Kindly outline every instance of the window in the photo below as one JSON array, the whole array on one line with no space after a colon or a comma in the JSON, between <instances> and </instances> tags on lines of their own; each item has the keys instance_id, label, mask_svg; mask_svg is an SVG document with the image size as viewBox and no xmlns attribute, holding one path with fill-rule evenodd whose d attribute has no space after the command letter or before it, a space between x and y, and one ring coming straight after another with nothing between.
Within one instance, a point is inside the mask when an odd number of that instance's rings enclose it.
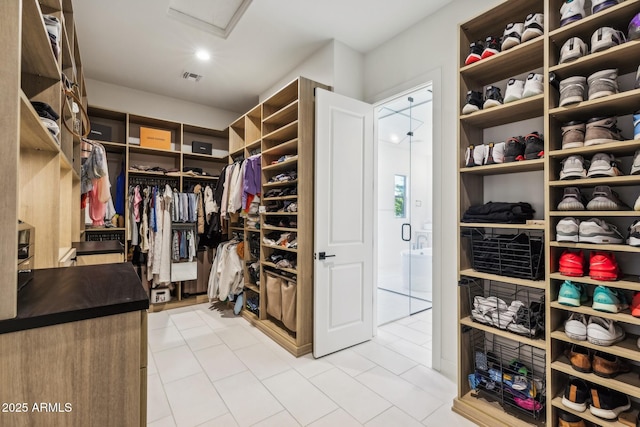
<instances>
[{"instance_id":1,"label":"window","mask_svg":"<svg viewBox=\"0 0 640 427\"><path fill-rule=\"evenodd\" d=\"M395 200L394 204L395 218L406 218L406 176L402 175L395 175L394 180L395 178L394 194Z\"/></svg>"}]
</instances>

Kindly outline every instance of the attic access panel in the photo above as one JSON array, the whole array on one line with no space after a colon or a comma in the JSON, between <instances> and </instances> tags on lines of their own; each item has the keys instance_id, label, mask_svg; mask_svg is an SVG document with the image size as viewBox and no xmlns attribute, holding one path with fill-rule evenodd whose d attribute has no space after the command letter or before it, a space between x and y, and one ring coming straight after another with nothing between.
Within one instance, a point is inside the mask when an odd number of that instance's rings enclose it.
<instances>
[{"instance_id":1,"label":"attic access panel","mask_svg":"<svg viewBox=\"0 0 640 427\"><path fill-rule=\"evenodd\" d=\"M253 0L170 0L167 14L171 17L192 26L211 33L219 37L226 39L230 34Z\"/></svg>"}]
</instances>

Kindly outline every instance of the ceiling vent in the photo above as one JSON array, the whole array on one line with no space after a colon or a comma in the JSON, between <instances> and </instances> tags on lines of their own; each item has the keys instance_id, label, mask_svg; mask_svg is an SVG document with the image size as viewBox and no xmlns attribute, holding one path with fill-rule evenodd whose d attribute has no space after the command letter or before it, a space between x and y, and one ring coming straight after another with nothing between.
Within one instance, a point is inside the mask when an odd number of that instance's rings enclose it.
<instances>
[{"instance_id":1,"label":"ceiling vent","mask_svg":"<svg viewBox=\"0 0 640 427\"><path fill-rule=\"evenodd\" d=\"M171 17L194 27L208 32L225 39L228 37L253 0L170 0L167 14Z\"/></svg>"},{"instance_id":2,"label":"ceiling vent","mask_svg":"<svg viewBox=\"0 0 640 427\"><path fill-rule=\"evenodd\" d=\"M198 82L202 79L203 76L195 73L189 72L185 72L182 74L182 78L189 81Z\"/></svg>"}]
</instances>

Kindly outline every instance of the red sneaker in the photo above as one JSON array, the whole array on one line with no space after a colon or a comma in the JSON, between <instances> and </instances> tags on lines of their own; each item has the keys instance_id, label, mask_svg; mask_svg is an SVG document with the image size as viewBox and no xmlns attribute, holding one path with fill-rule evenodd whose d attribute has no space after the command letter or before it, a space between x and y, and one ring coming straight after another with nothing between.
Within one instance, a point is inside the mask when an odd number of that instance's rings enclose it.
<instances>
[{"instance_id":1,"label":"red sneaker","mask_svg":"<svg viewBox=\"0 0 640 427\"><path fill-rule=\"evenodd\" d=\"M640 292L636 292L632 300L631 306L630 307L632 316L636 317L640 317Z\"/></svg>"},{"instance_id":2,"label":"red sneaker","mask_svg":"<svg viewBox=\"0 0 640 427\"><path fill-rule=\"evenodd\" d=\"M574 252L568 251L570 250L565 250L562 254L559 260L559 271L562 275L575 277L579 277L584 276L584 255L582 251Z\"/></svg>"},{"instance_id":3,"label":"red sneaker","mask_svg":"<svg viewBox=\"0 0 640 427\"><path fill-rule=\"evenodd\" d=\"M590 257L590 268L589 275L593 280L610 281L618 280L620 274L620 270L613 254L609 252L602 252L592 251Z\"/></svg>"}]
</instances>

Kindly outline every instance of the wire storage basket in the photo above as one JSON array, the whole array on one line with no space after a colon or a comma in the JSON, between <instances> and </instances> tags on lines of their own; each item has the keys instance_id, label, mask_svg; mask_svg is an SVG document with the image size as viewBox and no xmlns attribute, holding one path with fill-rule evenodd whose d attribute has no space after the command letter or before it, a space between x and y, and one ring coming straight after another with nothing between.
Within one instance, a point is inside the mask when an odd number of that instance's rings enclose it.
<instances>
[{"instance_id":1,"label":"wire storage basket","mask_svg":"<svg viewBox=\"0 0 640 427\"><path fill-rule=\"evenodd\" d=\"M544 290L493 281L484 281L479 279L463 277L460 284L469 288L467 293L472 320L479 323L485 324L531 338L535 338L544 334L545 326Z\"/></svg>"},{"instance_id":2,"label":"wire storage basket","mask_svg":"<svg viewBox=\"0 0 640 427\"><path fill-rule=\"evenodd\" d=\"M471 335L474 372L469 375L469 380L471 387L476 393L476 397L499 402L505 411L519 417L523 414L536 421L543 421L545 417L546 384L545 375L545 354L544 350L516 342L503 337L477 330L471 329Z\"/></svg>"},{"instance_id":3,"label":"wire storage basket","mask_svg":"<svg viewBox=\"0 0 640 427\"><path fill-rule=\"evenodd\" d=\"M498 233L494 228L487 232L483 229L473 228L464 234L471 239L472 268L476 271L531 280L540 280L544 275L544 232L540 230L531 230L521 231L514 234L508 234Z\"/></svg>"}]
</instances>

